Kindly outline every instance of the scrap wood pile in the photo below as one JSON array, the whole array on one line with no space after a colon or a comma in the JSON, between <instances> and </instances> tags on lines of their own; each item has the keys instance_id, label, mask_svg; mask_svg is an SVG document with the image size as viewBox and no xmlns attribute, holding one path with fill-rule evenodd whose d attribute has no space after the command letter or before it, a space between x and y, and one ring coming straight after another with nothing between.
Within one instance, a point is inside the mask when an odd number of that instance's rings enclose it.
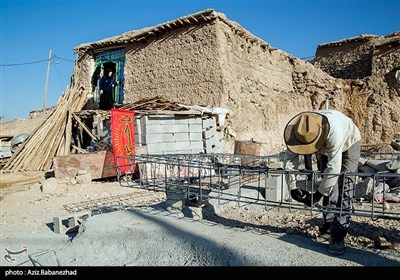
<instances>
[{"instance_id":1,"label":"scrap wood pile","mask_svg":"<svg viewBox=\"0 0 400 280\"><path fill-rule=\"evenodd\" d=\"M187 109L181 106L177 103L169 101L168 99L162 96L157 96L153 98L148 98L139 100L133 103L128 103L121 106L120 109L131 110L139 111L158 110L182 111L187 110Z\"/></svg>"},{"instance_id":2,"label":"scrap wood pile","mask_svg":"<svg viewBox=\"0 0 400 280\"><path fill-rule=\"evenodd\" d=\"M110 111L108 110L81 110L83 111L78 111L73 114L83 120L89 118L94 116L92 115L95 115L105 119L110 117Z\"/></svg>"},{"instance_id":3,"label":"scrap wood pile","mask_svg":"<svg viewBox=\"0 0 400 280\"><path fill-rule=\"evenodd\" d=\"M72 116L73 112L81 110L86 101L86 92L81 88L77 86L71 87L67 86L66 91L58 102L54 111L30 136L18 149L12 156L5 165L3 170L22 171L45 171L51 168L53 156L68 155L70 150L71 138Z\"/></svg>"}]
</instances>

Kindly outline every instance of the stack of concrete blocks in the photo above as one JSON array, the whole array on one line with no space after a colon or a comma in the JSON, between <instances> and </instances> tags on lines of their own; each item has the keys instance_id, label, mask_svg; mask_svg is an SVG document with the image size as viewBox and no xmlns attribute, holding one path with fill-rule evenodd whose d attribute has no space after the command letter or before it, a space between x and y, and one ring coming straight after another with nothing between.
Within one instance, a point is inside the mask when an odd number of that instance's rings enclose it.
<instances>
[{"instance_id":1,"label":"stack of concrete blocks","mask_svg":"<svg viewBox=\"0 0 400 280\"><path fill-rule=\"evenodd\" d=\"M93 135L97 136L99 142L100 141L105 142L110 144L112 143L111 138L111 125L110 120L109 118L105 118L101 115L94 115L93 118L93 126L92 131Z\"/></svg>"},{"instance_id":2,"label":"stack of concrete blocks","mask_svg":"<svg viewBox=\"0 0 400 280\"><path fill-rule=\"evenodd\" d=\"M204 145L205 153L209 154L214 153L223 153L225 142L223 136L223 131L217 125L216 119L215 115L211 116L207 116L203 117L202 126L203 124L203 141Z\"/></svg>"},{"instance_id":3,"label":"stack of concrete blocks","mask_svg":"<svg viewBox=\"0 0 400 280\"><path fill-rule=\"evenodd\" d=\"M148 154L191 154L204 153L202 134L202 119L200 116L184 115L175 115L154 115L142 116L140 119L140 128L138 128L138 140L141 134L140 141L141 145L147 145L147 150Z\"/></svg>"}]
</instances>

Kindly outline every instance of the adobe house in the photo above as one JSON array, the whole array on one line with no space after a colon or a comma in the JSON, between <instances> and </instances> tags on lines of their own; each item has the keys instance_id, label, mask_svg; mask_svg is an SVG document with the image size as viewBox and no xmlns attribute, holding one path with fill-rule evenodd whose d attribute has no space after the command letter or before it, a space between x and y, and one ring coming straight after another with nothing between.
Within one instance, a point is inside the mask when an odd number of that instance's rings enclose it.
<instances>
[{"instance_id":1,"label":"adobe house","mask_svg":"<svg viewBox=\"0 0 400 280\"><path fill-rule=\"evenodd\" d=\"M341 110L354 119L362 129L364 143L375 141L390 141L400 129L400 121L399 104L399 95L392 96L390 101L378 100L380 92L373 92L380 89L381 82L369 84L367 88L358 80L336 78L311 64L271 46L219 12L209 9L151 27L130 31L120 35L94 42L78 45L74 50L78 56L74 73L74 82L92 91L93 99L85 105L87 109L96 108L96 103L98 88L98 79L107 67L115 70L118 83L115 102L121 104L134 102L141 99L162 96L172 101L185 104L227 108L229 112L226 118L223 130L225 141L224 152L232 153L235 141L246 141L252 139L262 144L261 154L271 154L284 150L283 130L288 120L295 114L303 110L324 109L329 103L329 108ZM373 120L381 114L389 116L379 125L380 119ZM375 100L374 111L369 111L370 100ZM385 88L383 94L389 94Z\"/></svg>"},{"instance_id":2,"label":"adobe house","mask_svg":"<svg viewBox=\"0 0 400 280\"><path fill-rule=\"evenodd\" d=\"M395 71L400 70L400 32L395 32L386 36L368 35L362 35L333 42L321 44L317 47L316 56L314 65L320 68L328 73L332 76L337 78L354 79L361 79L366 77L379 75L383 76L388 75L394 75Z\"/></svg>"},{"instance_id":3,"label":"adobe house","mask_svg":"<svg viewBox=\"0 0 400 280\"><path fill-rule=\"evenodd\" d=\"M351 110L350 106L359 111L356 117L364 135L366 142L375 143L389 142L395 138L400 138L400 127L399 127L400 115L400 32L395 32L385 36L367 35L362 35L337 41L318 45L316 53L316 57L314 61L314 65L325 71L334 77L345 79L351 79L351 88L353 93L361 96L365 96L365 101L358 103L354 103L353 100L349 100L349 110Z\"/></svg>"}]
</instances>

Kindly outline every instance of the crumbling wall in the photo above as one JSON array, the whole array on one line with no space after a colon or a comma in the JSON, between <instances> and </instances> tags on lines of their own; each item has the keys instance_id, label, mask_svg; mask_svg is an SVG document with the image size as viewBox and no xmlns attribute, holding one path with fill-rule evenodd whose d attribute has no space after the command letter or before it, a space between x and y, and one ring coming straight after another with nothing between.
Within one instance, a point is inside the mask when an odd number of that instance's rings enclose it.
<instances>
[{"instance_id":1,"label":"crumbling wall","mask_svg":"<svg viewBox=\"0 0 400 280\"><path fill-rule=\"evenodd\" d=\"M395 87L389 87L383 76L372 76L361 80L348 81L351 90L344 99L347 101L345 107L355 120L360 129L363 139L363 144L376 144L389 143L394 139L400 137L400 95L399 84Z\"/></svg>"},{"instance_id":2,"label":"crumbling wall","mask_svg":"<svg viewBox=\"0 0 400 280\"><path fill-rule=\"evenodd\" d=\"M355 122L359 126L364 144L375 144L390 143L391 140L400 137L400 81L396 79L395 75L400 68L400 33L396 32L385 36L381 36L370 35L357 41L351 40L343 40L339 43L325 44L327 47L318 48L317 53L317 58L314 65L334 75L353 78L354 79L345 81L345 86L343 94L343 109ZM350 75L345 72L340 74L340 65L344 65L352 61L356 68L360 69L356 74ZM366 73L359 75L366 64L370 69L370 73ZM369 56L370 62L367 64L364 59ZM333 68L338 67L338 72Z\"/></svg>"},{"instance_id":3,"label":"crumbling wall","mask_svg":"<svg viewBox=\"0 0 400 280\"><path fill-rule=\"evenodd\" d=\"M400 33L396 42L392 44L391 43L382 45L375 48L373 57L372 58L372 75L377 76L384 76L388 74L395 69L400 70Z\"/></svg>"},{"instance_id":4,"label":"crumbling wall","mask_svg":"<svg viewBox=\"0 0 400 280\"><path fill-rule=\"evenodd\" d=\"M370 44L367 43L363 40L337 44L330 45L330 44L318 46L316 53L316 58L314 61L314 65L328 73L332 76L337 78L352 79L357 79L366 77L371 75L372 69L372 55L373 49Z\"/></svg>"},{"instance_id":5,"label":"crumbling wall","mask_svg":"<svg viewBox=\"0 0 400 280\"><path fill-rule=\"evenodd\" d=\"M76 64L74 68L74 72L73 77L71 83L74 84L78 85L84 88L85 91L90 92L92 91L91 86L91 77L94 71L94 54L91 52L78 52L77 55L77 59Z\"/></svg>"},{"instance_id":6,"label":"crumbling wall","mask_svg":"<svg viewBox=\"0 0 400 280\"><path fill-rule=\"evenodd\" d=\"M232 24L228 25L222 22L218 23L218 39L221 59L220 63L224 71L223 81L225 92L222 101L221 106L229 108L229 114L227 118L228 126L225 131L228 140L225 152L233 152L234 140L244 141L252 139L262 144L261 154L270 154L279 152L284 149L283 132L286 124L292 116L304 110L324 109L326 97L333 99L330 108L343 109L342 93L344 89L344 81L335 79L326 73L310 64L272 47L266 43L245 32L239 27Z\"/></svg>"},{"instance_id":7,"label":"crumbling wall","mask_svg":"<svg viewBox=\"0 0 400 280\"><path fill-rule=\"evenodd\" d=\"M220 96L223 92L221 80L222 72L218 60L218 52L216 42L216 33L213 24L205 23L196 26L184 27L168 31L160 37L154 37L126 46L125 81L125 103L133 102L143 98L148 98L158 96L164 96L171 101L207 106L213 106L219 104Z\"/></svg>"}]
</instances>

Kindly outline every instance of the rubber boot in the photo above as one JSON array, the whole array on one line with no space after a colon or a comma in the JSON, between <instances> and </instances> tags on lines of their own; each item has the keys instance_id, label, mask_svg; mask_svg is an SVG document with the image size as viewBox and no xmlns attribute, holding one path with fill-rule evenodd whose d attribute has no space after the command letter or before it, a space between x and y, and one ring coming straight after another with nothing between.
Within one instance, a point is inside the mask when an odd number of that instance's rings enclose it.
<instances>
[{"instance_id":1,"label":"rubber boot","mask_svg":"<svg viewBox=\"0 0 400 280\"><path fill-rule=\"evenodd\" d=\"M334 223L330 229L331 233L331 238L328 247L328 252L333 255L343 255L345 252L345 247L344 240L347 233L347 230L343 228L343 226L338 223Z\"/></svg>"}]
</instances>

